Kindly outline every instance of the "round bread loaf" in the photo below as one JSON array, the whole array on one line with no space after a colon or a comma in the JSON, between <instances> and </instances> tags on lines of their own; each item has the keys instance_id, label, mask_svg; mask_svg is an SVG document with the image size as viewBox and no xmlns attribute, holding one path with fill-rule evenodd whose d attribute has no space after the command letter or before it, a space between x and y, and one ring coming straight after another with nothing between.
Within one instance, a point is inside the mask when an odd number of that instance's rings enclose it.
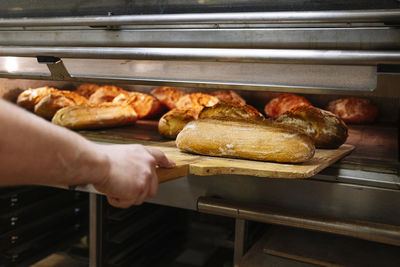
<instances>
[{"instance_id":1,"label":"round bread loaf","mask_svg":"<svg viewBox=\"0 0 400 267\"><path fill-rule=\"evenodd\" d=\"M154 97L150 95L142 93L136 92L129 92L129 94L121 94L113 99L113 103L127 104L132 106L138 115L138 119L149 118L154 116L160 113L163 109L161 103Z\"/></svg>"},{"instance_id":2,"label":"round bread loaf","mask_svg":"<svg viewBox=\"0 0 400 267\"><path fill-rule=\"evenodd\" d=\"M177 107L176 105L180 98L184 95L185 95L183 92L176 88L172 87L168 87L164 86L165 87L159 87L151 91L151 94L155 97L164 105L169 109L172 109Z\"/></svg>"},{"instance_id":3,"label":"round bread loaf","mask_svg":"<svg viewBox=\"0 0 400 267\"><path fill-rule=\"evenodd\" d=\"M220 101L228 103L232 103L236 104L245 105L246 103L246 101L239 95L233 91L231 90L218 90L220 91L215 91L210 94L210 95L214 96L220 100Z\"/></svg>"},{"instance_id":4,"label":"round bread loaf","mask_svg":"<svg viewBox=\"0 0 400 267\"><path fill-rule=\"evenodd\" d=\"M348 123L372 123L376 119L378 112L378 108L368 99L362 98L351 97L347 98L342 98L332 101L328 105L328 110L336 115L344 121Z\"/></svg>"},{"instance_id":5,"label":"round bread loaf","mask_svg":"<svg viewBox=\"0 0 400 267\"><path fill-rule=\"evenodd\" d=\"M289 127L300 130L309 135L314 142L317 148L337 148L345 142L348 136L348 128L342 120L332 113L312 106L300 106L285 113L278 117L276 121Z\"/></svg>"},{"instance_id":6,"label":"round bread loaf","mask_svg":"<svg viewBox=\"0 0 400 267\"><path fill-rule=\"evenodd\" d=\"M277 97L270 100L266 105L264 109L266 115L270 117L275 119L277 118L282 114L294 108L301 106L311 106L310 102L306 99L304 97L293 94L285 93L286 94L281 94Z\"/></svg>"},{"instance_id":7,"label":"round bread loaf","mask_svg":"<svg viewBox=\"0 0 400 267\"><path fill-rule=\"evenodd\" d=\"M249 105L236 104L232 103L220 102L215 105L211 107L205 107L201 112L199 116L200 119L211 118L224 118L224 117L237 119L252 120L264 120L265 118L258 110L253 107Z\"/></svg>"}]
</instances>

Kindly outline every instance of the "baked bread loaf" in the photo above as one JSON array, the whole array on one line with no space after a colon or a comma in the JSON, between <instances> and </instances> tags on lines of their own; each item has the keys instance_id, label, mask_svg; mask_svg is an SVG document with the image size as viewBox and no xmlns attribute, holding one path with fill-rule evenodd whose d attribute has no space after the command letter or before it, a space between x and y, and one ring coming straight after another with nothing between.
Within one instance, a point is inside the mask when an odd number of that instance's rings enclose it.
<instances>
[{"instance_id":1,"label":"baked bread loaf","mask_svg":"<svg viewBox=\"0 0 400 267\"><path fill-rule=\"evenodd\" d=\"M158 130L161 135L167 138L175 139L179 132L183 129L185 125L191 121L198 119L199 114L203 108L202 106L199 106L195 108L179 109L173 109L168 112L161 117L158 124Z\"/></svg>"},{"instance_id":2,"label":"baked bread loaf","mask_svg":"<svg viewBox=\"0 0 400 267\"><path fill-rule=\"evenodd\" d=\"M58 89L52 87L44 86L46 87L42 87L34 89L30 88L24 91L18 96L17 101L17 105L18 105L28 110L33 111L36 104L44 97L52 92L58 91Z\"/></svg>"},{"instance_id":3,"label":"baked bread loaf","mask_svg":"<svg viewBox=\"0 0 400 267\"><path fill-rule=\"evenodd\" d=\"M348 136L348 128L342 120L332 113L312 106L300 106L280 115L276 121L290 127L302 130L302 131L310 136L314 142L317 148L337 148L345 142Z\"/></svg>"},{"instance_id":4,"label":"baked bread loaf","mask_svg":"<svg viewBox=\"0 0 400 267\"><path fill-rule=\"evenodd\" d=\"M154 116L160 113L163 109L161 103L154 97L150 95L142 93L136 92L129 92L129 94L121 94L113 99L113 103L126 104L131 105L134 109L138 115L138 119L147 118Z\"/></svg>"},{"instance_id":5,"label":"baked bread loaf","mask_svg":"<svg viewBox=\"0 0 400 267\"><path fill-rule=\"evenodd\" d=\"M104 85L106 86L101 86L96 89L90 96L89 99L89 103L98 104L103 103L112 102L114 98L121 94L126 94L124 95L129 96L129 93L121 88L111 85Z\"/></svg>"},{"instance_id":6,"label":"baked bread loaf","mask_svg":"<svg viewBox=\"0 0 400 267\"><path fill-rule=\"evenodd\" d=\"M215 97L207 94L199 93L191 93L193 94L189 94L182 96L176 104L176 108L182 109L201 106L206 107L210 107L218 103L219 102L218 98Z\"/></svg>"},{"instance_id":7,"label":"baked bread loaf","mask_svg":"<svg viewBox=\"0 0 400 267\"><path fill-rule=\"evenodd\" d=\"M169 109L177 108L176 104L179 100L184 94L183 92L176 88L172 87L168 87L164 86L165 87L159 87L151 91L151 94L155 97L164 105Z\"/></svg>"},{"instance_id":8,"label":"baked bread loaf","mask_svg":"<svg viewBox=\"0 0 400 267\"><path fill-rule=\"evenodd\" d=\"M376 118L378 113L378 109L369 99L352 97L342 98L329 102L327 109L336 115L344 121L348 123L370 123L374 122Z\"/></svg>"},{"instance_id":9,"label":"baked bread loaf","mask_svg":"<svg viewBox=\"0 0 400 267\"><path fill-rule=\"evenodd\" d=\"M302 133L284 128L269 120L265 122L258 122L260 123L231 120L203 119L205 120L196 120L188 123L178 135L176 141L177 147L183 151L205 155L249 159L267 161L294 163L304 162L312 158L315 152L315 148L313 142L310 137Z\"/></svg>"},{"instance_id":10,"label":"baked bread loaf","mask_svg":"<svg viewBox=\"0 0 400 267\"><path fill-rule=\"evenodd\" d=\"M50 120L58 110L64 107L75 105L79 105L82 104L87 103L87 99L79 94L70 91L66 91L56 90L58 91L51 92L45 96L35 105L34 110L35 114L42 117Z\"/></svg>"},{"instance_id":11,"label":"baked bread loaf","mask_svg":"<svg viewBox=\"0 0 400 267\"><path fill-rule=\"evenodd\" d=\"M220 101L224 102L237 104L244 105L246 104L246 102L243 98L233 91L231 90L218 90L220 91L215 91L210 94L210 95L214 96L220 100Z\"/></svg>"},{"instance_id":12,"label":"baked bread loaf","mask_svg":"<svg viewBox=\"0 0 400 267\"><path fill-rule=\"evenodd\" d=\"M72 129L93 129L110 127L121 126L135 123L137 119L137 114L131 106L112 103L104 103L100 104L88 104L76 105L63 108L57 111L52 120L52 123Z\"/></svg>"},{"instance_id":13,"label":"baked bread loaf","mask_svg":"<svg viewBox=\"0 0 400 267\"><path fill-rule=\"evenodd\" d=\"M236 104L232 103L221 102L211 107L205 107L201 112L199 116L200 119L211 118L225 118L223 117L236 119L253 120L260 121L265 119L263 115L255 108L249 105Z\"/></svg>"},{"instance_id":14,"label":"baked bread loaf","mask_svg":"<svg viewBox=\"0 0 400 267\"><path fill-rule=\"evenodd\" d=\"M274 98L267 103L264 109L265 113L270 117L275 119L277 118L282 114L294 108L301 106L311 106L310 102L306 99L304 97L293 94L286 93L284 94L280 94L278 97Z\"/></svg>"},{"instance_id":15,"label":"baked bread loaf","mask_svg":"<svg viewBox=\"0 0 400 267\"><path fill-rule=\"evenodd\" d=\"M96 84L83 84L81 85L74 91L78 94L85 97L85 98L89 99L89 98L100 86Z\"/></svg>"}]
</instances>

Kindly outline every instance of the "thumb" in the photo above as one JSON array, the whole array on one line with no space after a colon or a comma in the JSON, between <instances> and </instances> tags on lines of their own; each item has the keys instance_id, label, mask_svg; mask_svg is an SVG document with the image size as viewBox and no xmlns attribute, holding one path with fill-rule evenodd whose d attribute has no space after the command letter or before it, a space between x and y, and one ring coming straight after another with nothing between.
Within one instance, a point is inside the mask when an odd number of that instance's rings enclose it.
<instances>
[{"instance_id":1,"label":"thumb","mask_svg":"<svg viewBox=\"0 0 400 267\"><path fill-rule=\"evenodd\" d=\"M168 159L164 153L161 150L153 148L147 147L146 146L146 150L153 156L156 161L156 164L160 167L168 168L172 168L176 166L176 165L172 160Z\"/></svg>"}]
</instances>

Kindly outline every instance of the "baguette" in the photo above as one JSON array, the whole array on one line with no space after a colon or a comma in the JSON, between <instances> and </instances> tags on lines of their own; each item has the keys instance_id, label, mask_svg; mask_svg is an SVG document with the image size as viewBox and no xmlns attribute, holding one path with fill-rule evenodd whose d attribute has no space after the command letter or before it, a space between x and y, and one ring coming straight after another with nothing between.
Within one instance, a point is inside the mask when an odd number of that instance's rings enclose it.
<instances>
[{"instance_id":1,"label":"baguette","mask_svg":"<svg viewBox=\"0 0 400 267\"><path fill-rule=\"evenodd\" d=\"M50 120L58 110L64 107L83 104L87 102L86 98L76 93L69 91L63 91L59 91L51 92L40 100L34 107L34 111L37 115Z\"/></svg>"},{"instance_id":2,"label":"baguette","mask_svg":"<svg viewBox=\"0 0 400 267\"><path fill-rule=\"evenodd\" d=\"M315 152L315 148L313 142L310 137L302 133L281 127L276 123L269 120L265 122L250 122L224 119L206 119L189 122L178 135L176 141L177 147L183 151L205 155L238 158L267 161L294 163L304 162L312 158Z\"/></svg>"},{"instance_id":3,"label":"baguette","mask_svg":"<svg viewBox=\"0 0 400 267\"><path fill-rule=\"evenodd\" d=\"M87 104L71 106L63 108L57 111L52 120L52 123L72 129L93 129L109 127L121 126L135 123L137 119L137 114L131 106L112 103L105 103L101 104Z\"/></svg>"},{"instance_id":4,"label":"baguette","mask_svg":"<svg viewBox=\"0 0 400 267\"><path fill-rule=\"evenodd\" d=\"M18 105L30 111L34 111L34 108L37 103L44 97L52 92L59 91L58 89L52 87L44 86L46 87L42 87L34 89L30 88L24 91L18 96L17 101L17 105Z\"/></svg>"}]
</instances>

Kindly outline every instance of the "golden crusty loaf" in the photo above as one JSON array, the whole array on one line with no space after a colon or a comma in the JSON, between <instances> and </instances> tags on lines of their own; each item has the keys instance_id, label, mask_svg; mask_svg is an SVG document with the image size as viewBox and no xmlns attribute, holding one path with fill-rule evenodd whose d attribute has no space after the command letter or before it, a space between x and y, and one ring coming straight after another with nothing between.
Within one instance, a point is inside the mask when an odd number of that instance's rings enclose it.
<instances>
[{"instance_id":1,"label":"golden crusty loaf","mask_svg":"<svg viewBox=\"0 0 400 267\"><path fill-rule=\"evenodd\" d=\"M121 94L114 98L113 103L127 104L132 106L138 115L138 119L146 118L151 117L155 115L160 113L163 109L161 103L154 97L150 95L142 93L136 92L129 92L129 95Z\"/></svg>"},{"instance_id":2,"label":"golden crusty loaf","mask_svg":"<svg viewBox=\"0 0 400 267\"><path fill-rule=\"evenodd\" d=\"M222 119L206 119L202 120L196 120L188 123L178 135L176 140L176 144L178 148L184 151L205 155L249 159L267 161L295 163L304 162L312 158L315 152L315 148L313 142L310 137L302 133L284 128L269 120L262 122L251 122Z\"/></svg>"},{"instance_id":3,"label":"golden crusty loaf","mask_svg":"<svg viewBox=\"0 0 400 267\"><path fill-rule=\"evenodd\" d=\"M82 104L87 103L87 99L79 94L69 91L63 91L60 90L52 92L45 96L35 105L34 110L35 114L42 117L47 119L51 119L58 110L64 107L75 105L79 105Z\"/></svg>"},{"instance_id":4,"label":"golden crusty loaf","mask_svg":"<svg viewBox=\"0 0 400 267\"><path fill-rule=\"evenodd\" d=\"M347 123L372 123L376 118L378 114L378 109L376 105L374 105L370 99L354 97L348 97L346 98L342 98L329 102L327 109L336 115L340 118Z\"/></svg>"},{"instance_id":5,"label":"golden crusty loaf","mask_svg":"<svg viewBox=\"0 0 400 267\"><path fill-rule=\"evenodd\" d=\"M96 84L83 84L81 85L74 91L78 94L85 97L85 98L89 99L89 98L100 86Z\"/></svg>"},{"instance_id":6,"label":"golden crusty loaf","mask_svg":"<svg viewBox=\"0 0 400 267\"><path fill-rule=\"evenodd\" d=\"M310 136L314 140L316 148L337 148L345 142L348 136L348 131L347 127L343 121L332 113L312 106L300 106L285 113L278 117L277 122L281 123L287 126L296 128L301 130Z\"/></svg>"},{"instance_id":7,"label":"golden crusty loaf","mask_svg":"<svg viewBox=\"0 0 400 267\"><path fill-rule=\"evenodd\" d=\"M172 109L177 107L176 105L180 98L185 95L183 92L176 88L172 87L162 86L164 87L159 87L151 91L151 94L155 97L164 105L169 109Z\"/></svg>"},{"instance_id":8,"label":"golden crusty loaf","mask_svg":"<svg viewBox=\"0 0 400 267\"><path fill-rule=\"evenodd\" d=\"M206 107L210 107L218 103L219 102L218 98L215 97L208 94L198 93L191 93L193 94L189 94L182 96L176 104L176 107L181 109L186 108L201 106Z\"/></svg>"},{"instance_id":9,"label":"golden crusty loaf","mask_svg":"<svg viewBox=\"0 0 400 267\"><path fill-rule=\"evenodd\" d=\"M183 129L185 125L191 121L198 119L199 114L204 107L200 106L196 108L177 109L173 109L163 115L160 119L158 125L158 130L161 135L167 138L175 139L179 132Z\"/></svg>"},{"instance_id":10,"label":"golden crusty loaf","mask_svg":"<svg viewBox=\"0 0 400 267\"><path fill-rule=\"evenodd\" d=\"M224 102L237 104L244 105L246 104L246 101L239 95L233 91L231 90L220 90L210 93L210 95L214 96L220 100L220 101Z\"/></svg>"},{"instance_id":11,"label":"golden crusty loaf","mask_svg":"<svg viewBox=\"0 0 400 267\"><path fill-rule=\"evenodd\" d=\"M129 93L121 88L113 85L102 85L104 86L100 86L90 95L89 99L89 103L97 104L102 103L112 102L114 98L121 94L129 95Z\"/></svg>"},{"instance_id":12,"label":"golden crusty loaf","mask_svg":"<svg viewBox=\"0 0 400 267\"><path fill-rule=\"evenodd\" d=\"M301 106L311 106L311 103L305 98L301 96L293 94L288 93L284 93L279 95L279 96L272 99L265 105L264 110L266 115L270 117L275 119L278 117L282 114L294 108Z\"/></svg>"},{"instance_id":13,"label":"golden crusty loaf","mask_svg":"<svg viewBox=\"0 0 400 267\"><path fill-rule=\"evenodd\" d=\"M76 105L63 108L57 111L52 120L52 123L72 129L91 129L121 126L134 123L137 119L137 114L131 106L112 103L103 103L101 104L88 104Z\"/></svg>"},{"instance_id":14,"label":"golden crusty loaf","mask_svg":"<svg viewBox=\"0 0 400 267\"><path fill-rule=\"evenodd\" d=\"M252 120L264 120L265 118L258 110L253 107L249 105L236 104L232 103L220 102L211 107L205 107L201 112L199 116L200 119L211 118L223 118L225 117L237 119Z\"/></svg>"},{"instance_id":15,"label":"golden crusty loaf","mask_svg":"<svg viewBox=\"0 0 400 267\"><path fill-rule=\"evenodd\" d=\"M58 89L52 87L44 86L46 87L42 87L34 89L30 88L24 91L18 96L17 101L17 105L18 105L28 110L32 111L34 110L34 106L44 97L52 92L58 91Z\"/></svg>"}]
</instances>

